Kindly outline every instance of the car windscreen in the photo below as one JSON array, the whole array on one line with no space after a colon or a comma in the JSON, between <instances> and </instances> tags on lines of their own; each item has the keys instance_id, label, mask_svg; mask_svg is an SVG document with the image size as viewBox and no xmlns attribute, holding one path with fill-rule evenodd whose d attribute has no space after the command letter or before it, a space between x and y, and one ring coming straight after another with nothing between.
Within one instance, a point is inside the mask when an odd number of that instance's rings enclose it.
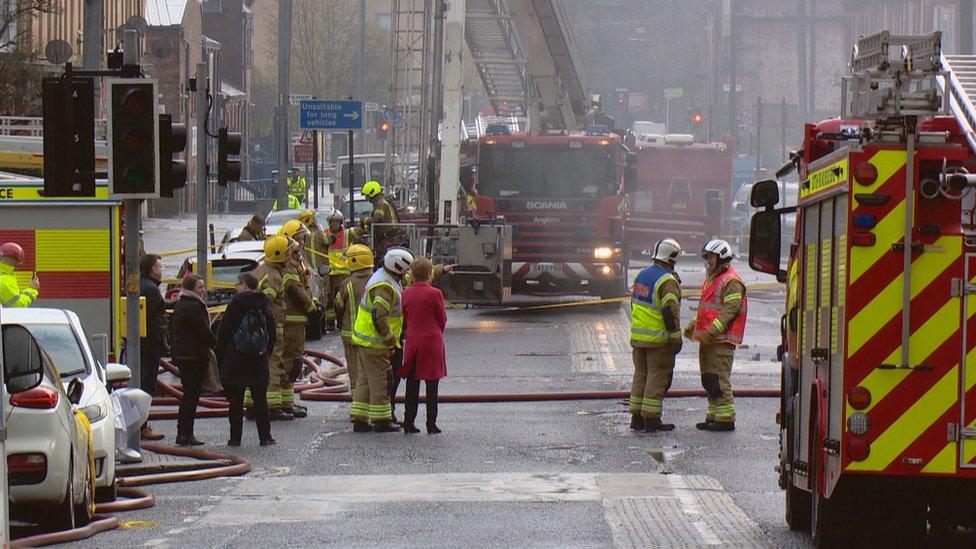
<instances>
[{"instance_id":1,"label":"car windscreen","mask_svg":"<svg viewBox=\"0 0 976 549\"><path fill-rule=\"evenodd\" d=\"M483 195L502 198L515 197L602 198L616 193L615 166L611 158L611 148L597 148L573 149L568 147L555 147L515 148L499 147L482 147L479 169L478 192Z\"/></svg>"},{"instance_id":2,"label":"car windscreen","mask_svg":"<svg viewBox=\"0 0 976 549\"><path fill-rule=\"evenodd\" d=\"M52 358L58 371L62 377L69 377L89 372L89 366L79 345L78 341L69 325L63 324L32 324L26 326L47 354Z\"/></svg>"}]
</instances>

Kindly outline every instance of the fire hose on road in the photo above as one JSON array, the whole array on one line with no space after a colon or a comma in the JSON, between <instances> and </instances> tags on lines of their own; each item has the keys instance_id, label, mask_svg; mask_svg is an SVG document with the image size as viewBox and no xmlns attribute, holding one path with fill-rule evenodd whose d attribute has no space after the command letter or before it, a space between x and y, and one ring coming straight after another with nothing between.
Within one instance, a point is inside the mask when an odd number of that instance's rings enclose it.
<instances>
[{"instance_id":1,"label":"fire hose on road","mask_svg":"<svg viewBox=\"0 0 976 549\"><path fill-rule=\"evenodd\" d=\"M64 531L39 534L14 540L9 547L36 547L82 540L89 538L98 533L118 528L122 523L115 517L106 514L152 508L155 504L155 498L151 493L135 487L156 484L202 480L223 477L244 475L251 470L251 464L243 458L205 450L169 446L157 444L143 444L141 448L152 452L204 460L217 460L230 461L229 465L194 470L162 473L156 473L120 478L118 480L118 497L117 501L95 504L95 519L86 526Z\"/></svg>"}]
</instances>

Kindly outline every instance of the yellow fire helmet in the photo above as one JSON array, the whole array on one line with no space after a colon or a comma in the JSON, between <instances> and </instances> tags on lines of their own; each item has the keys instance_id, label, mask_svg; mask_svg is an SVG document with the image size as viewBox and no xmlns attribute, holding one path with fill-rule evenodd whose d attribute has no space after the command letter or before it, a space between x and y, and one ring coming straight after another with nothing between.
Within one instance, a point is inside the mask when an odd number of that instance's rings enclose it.
<instances>
[{"instance_id":1,"label":"yellow fire helmet","mask_svg":"<svg viewBox=\"0 0 976 549\"><path fill-rule=\"evenodd\" d=\"M350 271L356 271L368 268L372 269L374 266L373 252L367 246L360 244L354 244L347 249L344 255Z\"/></svg>"},{"instance_id":2,"label":"yellow fire helmet","mask_svg":"<svg viewBox=\"0 0 976 549\"><path fill-rule=\"evenodd\" d=\"M305 225L308 226L312 225L316 220L316 215L315 211L310 209L306 209L301 212L298 217L298 220Z\"/></svg>"},{"instance_id":3,"label":"yellow fire helmet","mask_svg":"<svg viewBox=\"0 0 976 549\"><path fill-rule=\"evenodd\" d=\"M370 199L382 193L383 189L380 183L374 180L375 181L370 181L364 184L361 191L364 196Z\"/></svg>"},{"instance_id":4,"label":"yellow fire helmet","mask_svg":"<svg viewBox=\"0 0 976 549\"><path fill-rule=\"evenodd\" d=\"M264 246L264 252L266 260L272 263L280 264L285 262L287 258L287 252L289 245L289 239L282 235L275 235L266 239Z\"/></svg>"},{"instance_id":5,"label":"yellow fire helmet","mask_svg":"<svg viewBox=\"0 0 976 549\"><path fill-rule=\"evenodd\" d=\"M285 223L280 229L278 234L291 238L296 238L298 235L309 232L307 228L302 222L297 219L293 219Z\"/></svg>"}]
</instances>

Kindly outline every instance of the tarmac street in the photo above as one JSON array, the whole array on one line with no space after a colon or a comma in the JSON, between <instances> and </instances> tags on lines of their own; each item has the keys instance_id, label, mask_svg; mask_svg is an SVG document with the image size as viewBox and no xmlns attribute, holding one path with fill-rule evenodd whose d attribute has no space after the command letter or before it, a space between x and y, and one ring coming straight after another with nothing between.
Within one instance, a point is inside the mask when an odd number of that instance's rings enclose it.
<instances>
[{"instance_id":1,"label":"tarmac street","mask_svg":"<svg viewBox=\"0 0 976 549\"><path fill-rule=\"evenodd\" d=\"M260 545L379 547L529 546L540 547L806 546L807 538L788 532L783 519L783 495L776 485L778 437L774 417L779 405L775 399L739 399L735 433L702 433L693 427L705 414L704 398L666 399L664 417L678 426L670 433L636 434L628 428L629 417L623 400L455 404L442 404L438 421L441 435L353 434L346 403L307 402L310 418L272 424L278 446L259 448L253 424L247 424L242 448L226 448L226 419L197 420L196 434L208 443L204 448L243 456L254 464L254 471L243 477L149 487L158 500L154 509L122 515L124 521L150 520L97 536L82 545L99 546L239 547ZM442 382L441 395L523 392L628 390L632 378L628 306L609 311L597 306L585 305L557 308L451 309L447 327L448 377ZM735 387L777 388L779 367L775 359L782 291L743 268L747 281L761 289L750 295L750 319L744 348L737 353L733 383ZM679 355L673 388L700 388L696 345L687 342ZM697 288L703 274L698 257L690 256L678 263L685 288ZM308 347L342 356L340 341L331 334ZM697 302L691 297L682 302L682 320L690 321ZM157 421L153 425L172 441L176 423ZM523 308L540 300L520 297ZM180 232L169 229L167 243Z\"/></svg>"}]
</instances>

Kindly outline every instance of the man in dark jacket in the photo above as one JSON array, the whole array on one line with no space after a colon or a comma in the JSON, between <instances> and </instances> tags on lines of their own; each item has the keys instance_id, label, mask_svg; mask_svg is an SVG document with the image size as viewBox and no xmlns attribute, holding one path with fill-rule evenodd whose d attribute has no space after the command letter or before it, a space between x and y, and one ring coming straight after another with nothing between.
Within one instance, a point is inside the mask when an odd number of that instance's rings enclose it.
<instances>
[{"instance_id":1,"label":"man in dark jacket","mask_svg":"<svg viewBox=\"0 0 976 549\"><path fill-rule=\"evenodd\" d=\"M139 388L154 397L157 376L160 360L165 352L162 333L165 316L165 304L159 288L162 276L162 265L160 256L153 254L146 254L140 261L140 297L144 297L146 301L146 337L141 338L140 353L141 378ZM160 440L164 438L163 434L153 430L148 422L141 428L141 439L146 440Z\"/></svg>"},{"instance_id":2,"label":"man in dark jacket","mask_svg":"<svg viewBox=\"0 0 976 549\"><path fill-rule=\"evenodd\" d=\"M230 436L228 446L239 446L241 442L244 406L244 389L250 390L260 443L264 446L277 443L271 435L267 395L269 380L269 360L276 341L276 324L270 300L262 293L257 291L260 281L251 273L243 273L238 276L236 295L228 306L220 324L216 350L224 392L229 402ZM264 316L264 336L267 340L265 348L259 354L245 348L252 343L259 328L241 324L249 314L251 319ZM251 341L238 341L238 334L242 329L252 335Z\"/></svg>"}]
</instances>

